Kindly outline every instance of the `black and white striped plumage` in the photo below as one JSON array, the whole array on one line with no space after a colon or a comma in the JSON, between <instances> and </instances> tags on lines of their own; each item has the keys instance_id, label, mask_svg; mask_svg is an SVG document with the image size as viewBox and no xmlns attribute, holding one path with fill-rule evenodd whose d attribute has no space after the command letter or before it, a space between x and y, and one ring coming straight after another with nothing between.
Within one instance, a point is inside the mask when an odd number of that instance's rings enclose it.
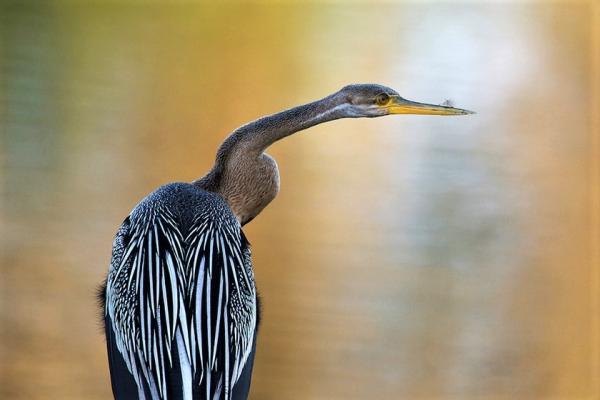
<instances>
[{"instance_id":1,"label":"black and white striped plumage","mask_svg":"<svg viewBox=\"0 0 600 400\"><path fill-rule=\"evenodd\" d=\"M247 399L255 348L257 318L257 299L249 247L238 221L222 197L189 184L177 183L161 187L138 204L120 227L115 238L105 293L105 325L113 391L116 399Z\"/></svg>"}]
</instances>

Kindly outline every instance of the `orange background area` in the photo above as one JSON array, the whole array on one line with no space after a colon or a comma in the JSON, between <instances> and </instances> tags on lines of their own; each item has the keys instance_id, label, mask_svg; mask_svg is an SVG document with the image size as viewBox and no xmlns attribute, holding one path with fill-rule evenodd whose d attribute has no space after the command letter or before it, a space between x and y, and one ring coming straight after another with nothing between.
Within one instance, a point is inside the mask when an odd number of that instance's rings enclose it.
<instances>
[{"instance_id":1,"label":"orange background area","mask_svg":"<svg viewBox=\"0 0 600 400\"><path fill-rule=\"evenodd\" d=\"M2 5L0 9L0 183L0 399L106 399L111 397L107 363L94 292L107 270L113 236L119 224L140 199L163 183L196 179L211 167L217 146L235 127L261 116L322 97L351 82L373 82L391 86L407 99L435 103L450 99L456 106L477 111L476 115L461 117L402 116L330 122L284 140L268 150L280 165L281 195L244 230L252 245L256 279L264 304L251 399L591 399L600 397L598 358L598 246L600 15L597 1L491 3L364 3L215 5L184 3L170 5L115 2L93 7L53 1L45 6Z\"/></svg>"}]
</instances>

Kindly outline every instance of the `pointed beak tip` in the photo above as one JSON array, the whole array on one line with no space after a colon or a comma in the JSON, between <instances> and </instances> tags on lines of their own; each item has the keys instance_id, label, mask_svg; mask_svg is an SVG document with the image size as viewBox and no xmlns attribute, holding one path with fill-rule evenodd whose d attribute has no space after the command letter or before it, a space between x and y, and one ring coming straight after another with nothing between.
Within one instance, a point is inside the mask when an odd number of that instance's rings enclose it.
<instances>
[{"instance_id":1,"label":"pointed beak tip","mask_svg":"<svg viewBox=\"0 0 600 400\"><path fill-rule=\"evenodd\" d=\"M470 110L458 108L450 107L446 109L447 111L448 112L440 115L448 115L450 116L455 115L453 116L467 115L476 114L476 112Z\"/></svg>"}]
</instances>

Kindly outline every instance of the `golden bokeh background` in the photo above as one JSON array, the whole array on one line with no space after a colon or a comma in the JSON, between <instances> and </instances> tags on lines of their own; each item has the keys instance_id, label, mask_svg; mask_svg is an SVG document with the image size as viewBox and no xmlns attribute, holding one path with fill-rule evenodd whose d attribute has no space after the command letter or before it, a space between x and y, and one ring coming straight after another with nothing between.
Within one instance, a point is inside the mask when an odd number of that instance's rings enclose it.
<instances>
[{"instance_id":1,"label":"golden bokeh background","mask_svg":"<svg viewBox=\"0 0 600 400\"><path fill-rule=\"evenodd\" d=\"M599 7L596 1L532 2L304 3L151 3L126 2L7 4L0 6L1 251L0 290L0 399L111 399L107 362L93 291L106 274L115 229L139 200L162 183L193 180L211 167L217 146L230 131L249 120L327 95L351 82L375 82L392 86L409 99L428 102L454 101L457 106L478 111L477 115L451 118L407 116L331 122L279 142L268 151L278 162L283 183L279 197L245 230L253 246L256 277L264 305L251 399L598 399L598 171Z\"/></svg>"}]
</instances>

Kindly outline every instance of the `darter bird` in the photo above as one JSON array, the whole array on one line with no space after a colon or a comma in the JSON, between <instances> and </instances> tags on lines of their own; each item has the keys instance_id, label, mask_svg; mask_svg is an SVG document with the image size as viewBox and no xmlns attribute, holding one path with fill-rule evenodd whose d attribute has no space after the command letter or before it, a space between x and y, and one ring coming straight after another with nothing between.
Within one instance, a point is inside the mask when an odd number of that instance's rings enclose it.
<instances>
[{"instance_id":1,"label":"darter bird","mask_svg":"<svg viewBox=\"0 0 600 400\"><path fill-rule=\"evenodd\" d=\"M239 400L248 398L256 346L259 309L249 245L241 227L257 216L278 194L279 176L276 162L264 151L273 143L294 133L325 122L343 118L376 117L394 114L462 115L472 112L452 107L408 101L388 87L372 84L356 84L347 86L323 99L255 120L235 130L220 146L213 168L203 177L191 183L171 183L156 189L135 207L116 232L108 275L100 291L113 394L116 399L138 399L165 400L170 399Z\"/></svg>"}]
</instances>

